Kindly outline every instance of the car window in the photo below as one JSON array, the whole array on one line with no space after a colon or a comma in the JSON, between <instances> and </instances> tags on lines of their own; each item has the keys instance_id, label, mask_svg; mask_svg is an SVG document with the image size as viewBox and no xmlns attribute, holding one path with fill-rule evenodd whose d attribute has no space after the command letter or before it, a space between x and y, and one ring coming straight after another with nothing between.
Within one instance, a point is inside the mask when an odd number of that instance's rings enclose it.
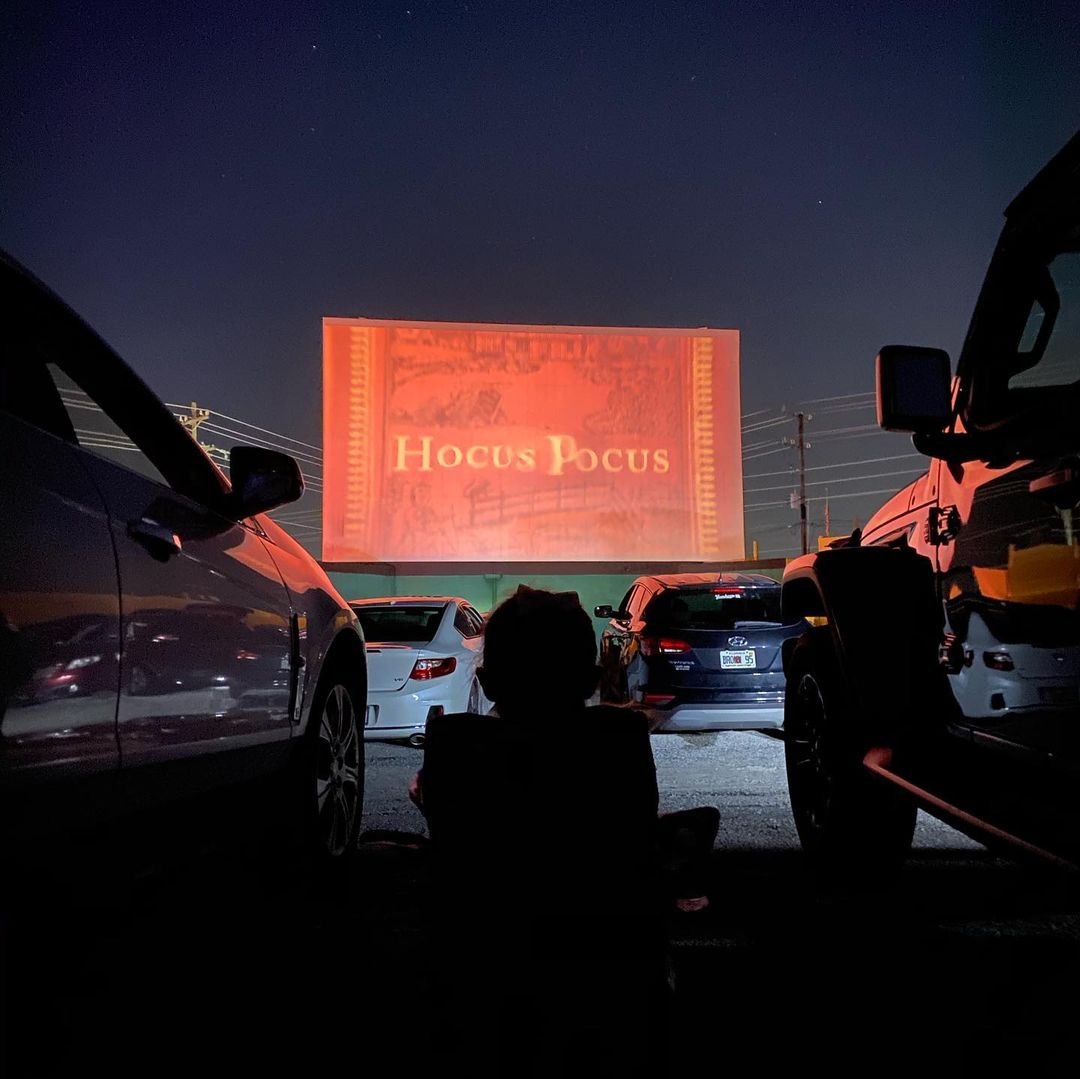
<instances>
[{"instance_id":1,"label":"car window","mask_svg":"<svg viewBox=\"0 0 1080 1079\"><path fill-rule=\"evenodd\" d=\"M473 629L472 636L479 636L483 634L485 624L482 616L473 608L468 606L464 608L466 614L472 625Z\"/></svg>"},{"instance_id":2,"label":"car window","mask_svg":"<svg viewBox=\"0 0 1080 1079\"><path fill-rule=\"evenodd\" d=\"M628 593L620 609L629 613L631 622L637 618L640 614L645 593L644 587L639 584L635 584Z\"/></svg>"},{"instance_id":3,"label":"car window","mask_svg":"<svg viewBox=\"0 0 1080 1079\"><path fill-rule=\"evenodd\" d=\"M650 622L672 627L712 629L733 629L747 624L774 625L782 624L780 602L781 592L780 588L752 589L736 592L710 588L667 590L655 598L648 608L647 617Z\"/></svg>"},{"instance_id":4,"label":"car window","mask_svg":"<svg viewBox=\"0 0 1080 1079\"><path fill-rule=\"evenodd\" d=\"M48 368L74 432L75 439L81 447L165 486L170 485L155 464L71 378L55 364L49 363Z\"/></svg>"},{"instance_id":5,"label":"car window","mask_svg":"<svg viewBox=\"0 0 1080 1079\"><path fill-rule=\"evenodd\" d=\"M378 642L387 643L428 643L433 639L440 625L445 609L445 605L431 606L390 606L358 605L353 608L361 624L368 645Z\"/></svg>"},{"instance_id":6,"label":"car window","mask_svg":"<svg viewBox=\"0 0 1080 1079\"><path fill-rule=\"evenodd\" d=\"M1048 260L1043 281L1044 296L1034 298L1018 347L1016 368L1009 379L1009 388L1041 388L1070 386L1080 381L1080 250L1060 251Z\"/></svg>"},{"instance_id":7,"label":"car window","mask_svg":"<svg viewBox=\"0 0 1080 1079\"><path fill-rule=\"evenodd\" d=\"M30 350L15 346L8 349L0 366L0 409L38 428L68 441L75 441L75 433L57 388L45 363Z\"/></svg>"},{"instance_id":8,"label":"car window","mask_svg":"<svg viewBox=\"0 0 1080 1079\"><path fill-rule=\"evenodd\" d=\"M631 600L631 604L629 609L633 619L637 619L641 618L645 607L649 601L651 594L649 589L644 584L638 584L635 588Z\"/></svg>"},{"instance_id":9,"label":"car window","mask_svg":"<svg viewBox=\"0 0 1080 1079\"><path fill-rule=\"evenodd\" d=\"M980 301L981 317L977 316L961 357L962 415L968 427L992 429L1003 421L1034 420L1043 434L1071 427L1080 388L1080 225L1067 221L1019 235L992 263Z\"/></svg>"},{"instance_id":10,"label":"car window","mask_svg":"<svg viewBox=\"0 0 1080 1079\"><path fill-rule=\"evenodd\" d=\"M631 586L631 587L624 596L617 609L619 611L626 611L630 610L631 601L638 587L636 584Z\"/></svg>"},{"instance_id":11,"label":"car window","mask_svg":"<svg viewBox=\"0 0 1080 1079\"><path fill-rule=\"evenodd\" d=\"M7 270L1 276L12 324L4 329L9 351L3 365L8 386L0 391L6 396L22 398L21 412L35 409L31 422L80 444L124 467L147 476L211 508L223 505L229 484L163 404L81 320L41 286ZM46 395L42 376L49 379L60 400L60 413L56 412L57 398Z\"/></svg>"},{"instance_id":12,"label":"car window","mask_svg":"<svg viewBox=\"0 0 1080 1079\"><path fill-rule=\"evenodd\" d=\"M458 606L456 610L454 622L455 628L464 638L471 638L477 636L479 632L476 623L470 615L470 609L464 607Z\"/></svg>"}]
</instances>

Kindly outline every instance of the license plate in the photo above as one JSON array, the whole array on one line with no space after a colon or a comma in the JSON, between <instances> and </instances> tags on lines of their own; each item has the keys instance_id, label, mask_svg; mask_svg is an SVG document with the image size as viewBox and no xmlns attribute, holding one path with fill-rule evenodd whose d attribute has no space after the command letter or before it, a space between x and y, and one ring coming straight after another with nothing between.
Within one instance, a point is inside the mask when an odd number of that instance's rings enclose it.
<instances>
[{"instance_id":1,"label":"license plate","mask_svg":"<svg viewBox=\"0 0 1080 1079\"><path fill-rule=\"evenodd\" d=\"M377 720L378 706L366 706L364 726L367 727L375 725Z\"/></svg>"},{"instance_id":2,"label":"license plate","mask_svg":"<svg viewBox=\"0 0 1080 1079\"><path fill-rule=\"evenodd\" d=\"M725 670L734 670L751 669L756 667L756 652L752 649L733 651L722 651L720 654L721 668Z\"/></svg>"}]
</instances>

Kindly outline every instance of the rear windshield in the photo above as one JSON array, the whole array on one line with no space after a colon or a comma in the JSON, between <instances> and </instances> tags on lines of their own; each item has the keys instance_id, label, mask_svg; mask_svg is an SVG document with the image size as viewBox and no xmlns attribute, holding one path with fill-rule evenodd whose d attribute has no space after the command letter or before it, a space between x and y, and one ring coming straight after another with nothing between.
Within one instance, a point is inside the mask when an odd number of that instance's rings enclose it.
<instances>
[{"instance_id":1,"label":"rear windshield","mask_svg":"<svg viewBox=\"0 0 1080 1079\"><path fill-rule=\"evenodd\" d=\"M647 621L673 627L720 629L732 629L755 625L778 625L782 623L780 604L781 589L777 588L752 589L733 594L711 589L667 591L656 597L649 606L646 615Z\"/></svg>"},{"instance_id":2,"label":"rear windshield","mask_svg":"<svg viewBox=\"0 0 1080 1079\"><path fill-rule=\"evenodd\" d=\"M359 619L367 642L412 642L429 643L437 631L445 606L395 606L391 607L357 606L354 609Z\"/></svg>"}]
</instances>

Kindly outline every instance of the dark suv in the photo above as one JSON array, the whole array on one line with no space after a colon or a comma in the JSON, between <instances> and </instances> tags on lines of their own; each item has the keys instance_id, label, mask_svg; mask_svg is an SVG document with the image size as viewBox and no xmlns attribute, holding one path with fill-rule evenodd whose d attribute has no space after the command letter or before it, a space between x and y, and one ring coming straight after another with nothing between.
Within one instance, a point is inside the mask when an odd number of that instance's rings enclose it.
<instances>
[{"instance_id":1,"label":"dark suv","mask_svg":"<svg viewBox=\"0 0 1080 1079\"><path fill-rule=\"evenodd\" d=\"M928 456L927 472L885 504L845 545L793 561L785 574L783 602L786 617L820 616L828 621L792 642L784 660L788 680L786 746L791 803L803 846L819 860L851 866L873 857L895 861L910 847L917 805L981 839L1080 864L1080 288L1080 139L1077 134L1011 204L952 379L948 355L936 349L891 346L877 360L878 420L885 429L911 432L915 448Z\"/></svg>"},{"instance_id":2,"label":"dark suv","mask_svg":"<svg viewBox=\"0 0 1080 1079\"><path fill-rule=\"evenodd\" d=\"M780 654L784 641L799 636L807 625L800 617L787 625L781 614L781 587L766 575L687 573L638 577L617 609L598 605L595 616L610 619L600 642L601 699L610 703L634 703L646 709L652 730L662 732L775 729L783 724L784 680Z\"/></svg>"},{"instance_id":3,"label":"dark suv","mask_svg":"<svg viewBox=\"0 0 1080 1079\"><path fill-rule=\"evenodd\" d=\"M117 817L144 818L151 807L192 805L192 798L226 789L272 795L264 811L269 826L282 817L320 859L336 862L351 851L360 823L364 768L361 718L366 700L365 652L358 621L313 558L265 513L299 497L304 487L296 461L265 448L234 446L227 479L158 398L84 322L22 268L0 254L0 307L4 327L0 358L0 507L0 854L10 845L51 851L55 836Z\"/></svg>"}]
</instances>

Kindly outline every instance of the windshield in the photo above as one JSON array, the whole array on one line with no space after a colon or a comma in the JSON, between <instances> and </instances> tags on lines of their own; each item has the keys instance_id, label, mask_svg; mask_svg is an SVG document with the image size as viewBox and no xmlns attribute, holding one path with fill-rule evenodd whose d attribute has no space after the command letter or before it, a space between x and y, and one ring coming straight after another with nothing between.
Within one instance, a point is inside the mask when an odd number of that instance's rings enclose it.
<instances>
[{"instance_id":1,"label":"windshield","mask_svg":"<svg viewBox=\"0 0 1080 1079\"><path fill-rule=\"evenodd\" d=\"M1080 251L1074 249L1057 252L1047 261L1044 272L1038 275L1040 287L1032 301L1009 380L1010 388L1043 388L1071 386L1080 380ZM1074 244L1077 238L1075 232L1071 238Z\"/></svg>"},{"instance_id":2,"label":"windshield","mask_svg":"<svg viewBox=\"0 0 1080 1079\"><path fill-rule=\"evenodd\" d=\"M1072 413L1080 383L1080 227L1070 224L1047 229L1040 236L1005 249L987 280L986 315L971 343L965 347L964 365L972 380L968 418L974 428L990 427L1019 416L1031 416L1040 429L1072 427Z\"/></svg>"},{"instance_id":3,"label":"windshield","mask_svg":"<svg viewBox=\"0 0 1080 1079\"><path fill-rule=\"evenodd\" d=\"M427 643L432 640L439 626L445 606L366 606L358 605L353 608L359 618L367 643L395 643L400 642Z\"/></svg>"},{"instance_id":4,"label":"windshield","mask_svg":"<svg viewBox=\"0 0 1080 1079\"><path fill-rule=\"evenodd\" d=\"M750 624L763 625L778 625L782 623L780 604L781 589L777 588L747 589L736 593L711 589L670 591L662 593L650 605L646 613L647 620L675 628L736 629Z\"/></svg>"}]
</instances>

